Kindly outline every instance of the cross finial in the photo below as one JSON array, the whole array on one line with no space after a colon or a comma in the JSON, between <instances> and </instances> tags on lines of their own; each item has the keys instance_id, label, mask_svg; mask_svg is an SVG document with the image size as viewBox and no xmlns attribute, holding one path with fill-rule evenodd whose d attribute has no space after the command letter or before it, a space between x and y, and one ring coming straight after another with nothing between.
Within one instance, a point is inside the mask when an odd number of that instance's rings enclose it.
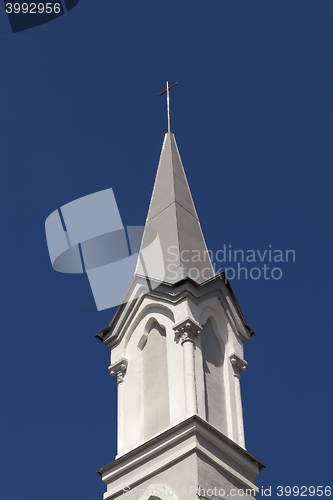
<instances>
[{"instance_id":1,"label":"cross finial","mask_svg":"<svg viewBox=\"0 0 333 500\"><path fill-rule=\"evenodd\" d=\"M168 127L168 132L171 132L170 119L170 89L171 89L177 85L177 82L173 84L173 85L169 87L169 82L166 82L166 89L158 95L160 96L164 94L165 93L167 93L167 109Z\"/></svg>"}]
</instances>

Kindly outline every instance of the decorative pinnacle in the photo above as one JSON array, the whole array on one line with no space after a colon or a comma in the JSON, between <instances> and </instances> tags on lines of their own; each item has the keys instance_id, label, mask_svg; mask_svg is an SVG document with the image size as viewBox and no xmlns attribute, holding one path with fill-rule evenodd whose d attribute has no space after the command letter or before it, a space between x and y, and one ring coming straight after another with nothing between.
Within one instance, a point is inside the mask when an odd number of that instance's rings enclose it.
<instances>
[{"instance_id":1,"label":"decorative pinnacle","mask_svg":"<svg viewBox=\"0 0 333 500\"><path fill-rule=\"evenodd\" d=\"M170 117L170 89L171 89L177 85L177 82L173 84L173 85L169 87L169 82L166 82L166 89L158 95L160 96L164 94L165 93L167 93L167 109L168 127L168 132L171 132Z\"/></svg>"}]
</instances>

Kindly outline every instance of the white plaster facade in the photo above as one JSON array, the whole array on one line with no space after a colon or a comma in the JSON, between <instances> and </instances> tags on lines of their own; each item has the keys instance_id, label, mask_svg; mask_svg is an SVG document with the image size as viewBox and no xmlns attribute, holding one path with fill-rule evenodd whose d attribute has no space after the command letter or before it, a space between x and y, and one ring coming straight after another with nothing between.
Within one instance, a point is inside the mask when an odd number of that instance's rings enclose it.
<instances>
[{"instance_id":1,"label":"white plaster facade","mask_svg":"<svg viewBox=\"0 0 333 500\"><path fill-rule=\"evenodd\" d=\"M116 461L101 472L103 480L108 486L105 500L124 495L119 489L139 484L141 489L148 488L152 478L157 479L167 488L175 489L178 475L182 486L194 484L207 489L223 485L227 488L251 488L256 491L254 480L263 464L252 457L245 450L245 445L239 372L247 366L243 356L243 346L253 333L246 323L230 286L223 281L223 275L212 278L201 285L187 278L173 285L162 283L156 288L137 299L131 300L141 286L145 286L145 280L139 277L135 278L129 291L126 304L119 309L110 324L100 335L111 350L110 372L118 377L118 447ZM151 471L157 459L152 462L146 460L145 450L150 447L152 442L157 443L153 447L164 466L146 480L140 475L139 469ZM194 438L184 444L182 436L184 422L200 422L200 433L197 424L191 427ZM133 470L129 465L129 476L125 475L124 468L118 477L118 464L126 463L128 456L142 464ZM218 447L225 448L226 443L232 447L232 459L219 457ZM181 459L179 439L189 454ZM165 434L174 436L167 446L163 445ZM201 427L206 425L204 438ZM243 473L244 459L247 464ZM114 474L119 478L115 483Z\"/></svg>"},{"instance_id":2,"label":"white plaster facade","mask_svg":"<svg viewBox=\"0 0 333 500\"><path fill-rule=\"evenodd\" d=\"M162 285L134 302L129 301L125 306L122 313L104 334L104 342L111 350L110 372L116 375L118 370L118 457L126 453L160 432L181 422L192 414L196 414L213 425L240 446L245 447L239 373L235 368L234 359L243 360L243 343L251 337L251 332L242 320L233 301L231 287L225 284L220 275L199 286L189 279L175 285ZM184 341L177 331L177 325L185 321L197 326L198 334L192 338ZM211 344L215 352L219 349L221 362L218 367L207 358L213 352L207 352L205 357L203 347ZM164 414L163 424L154 422L157 402L160 414ZM224 408L223 419L217 418L216 411ZM209 384L208 377L213 379ZM144 357L148 349L149 355ZM119 370L122 374L120 381Z\"/></svg>"}]
</instances>

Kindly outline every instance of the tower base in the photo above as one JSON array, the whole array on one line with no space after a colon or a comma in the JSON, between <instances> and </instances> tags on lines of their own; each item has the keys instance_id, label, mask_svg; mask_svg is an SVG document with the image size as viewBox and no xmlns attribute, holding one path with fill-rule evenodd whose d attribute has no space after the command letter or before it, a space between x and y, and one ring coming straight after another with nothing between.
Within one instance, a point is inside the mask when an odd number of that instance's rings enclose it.
<instances>
[{"instance_id":1,"label":"tower base","mask_svg":"<svg viewBox=\"0 0 333 500\"><path fill-rule=\"evenodd\" d=\"M255 498L259 490L255 485L255 479L261 470L265 468L264 464L197 415L193 415L182 422L170 428L108 464L97 471L107 486L107 490L103 497L106 500L123 499L136 500L147 500L151 497L159 498L163 500L181 500L189 498L225 499L231 497L237 500L251 497Z\"/></svg>"}]
</instances>

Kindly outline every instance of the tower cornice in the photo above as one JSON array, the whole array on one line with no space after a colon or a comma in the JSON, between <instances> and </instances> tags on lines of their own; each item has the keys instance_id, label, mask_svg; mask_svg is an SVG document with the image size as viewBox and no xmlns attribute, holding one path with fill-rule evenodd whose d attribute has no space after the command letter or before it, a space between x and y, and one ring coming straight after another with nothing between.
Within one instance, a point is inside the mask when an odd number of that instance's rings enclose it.
<instances>
[{"instance_id":1,"label":"tower cornice","mask_svg":"<svg viewBox=\"0 0 333 500\"><path fill-rule=\"evenodd\" d=\"M237 301L229 281L225 282L225 274L221 273L203 283L199 284L194 281L190 278L185 278L181 281L173 285L161 282L157 283L150 279L151 285L151 290L147 291L147 281L145 277L135 276L122 304L118 308L111 321L108 326L99 332L96 337L111 348L120 342L122 337L135 317L145 298L157 302L155 303L176 304L185 299L189 299L198 305L198 302L215 296L221 304L229 319L236 335L237 335L243 343L250 339L255 333L248 325ZM135 297L135 292L138 288L138 286L145 290L139 297Z\"/></svg>"}]
</instances>

